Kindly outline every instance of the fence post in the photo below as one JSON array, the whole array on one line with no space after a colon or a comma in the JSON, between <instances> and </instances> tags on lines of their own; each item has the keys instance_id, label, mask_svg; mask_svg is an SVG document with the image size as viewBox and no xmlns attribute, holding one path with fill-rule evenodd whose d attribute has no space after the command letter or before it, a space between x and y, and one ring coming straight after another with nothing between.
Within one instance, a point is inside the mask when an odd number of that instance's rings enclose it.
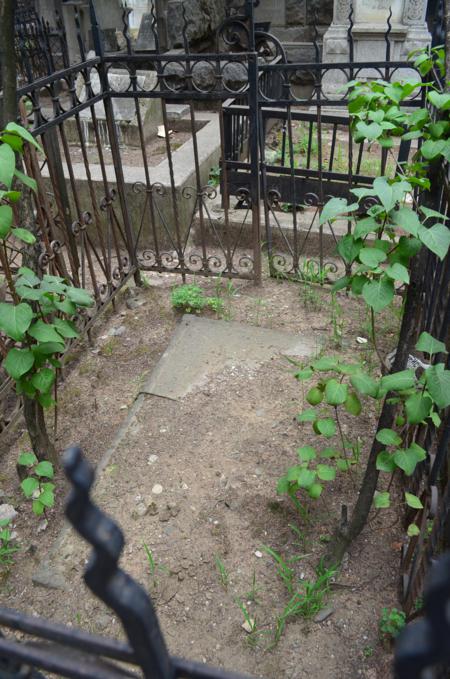
<instances>
[{"instance_id":1,"label":"fence post","mask_svg":"<svg viewBox=\"0 0 450 679\"><path fill-rule=\"evenodd\" d=\"M249 32L248 59L249 93L248 97L249 109L249 141L251 176L250 188L252 212L252 227L254 270L254 280L256 285L261 285L262 277L261 238L260 209L260 173L259 150L259 130L260 122L259 118L258 73L258 57L255 45L255 32L253 0L246 0L246 14L248 21Z\"/></svg>"},{"instance_id":2,"label":"fence post","mask_svg":"<svg viewBox=\"0 0 450 679\"><path fill-rule=\"evenodd\" d=\"M127 244L128 252L132 266L136 269L134 276L136 285L140 285L141 281L136 248L135 238L128 209L125 193L125 183L119 146L117 130L115 122L111 96L109 90L108 76L105 68L104 57L104 46L102 37L96 14L93 0L89 0L89 4L93 43L96 54L101 59L98 68L102 90L104 96L103 101L104 105L114 167L120 204L124 222L125 235Z\"/></svg>"}]
</instances>

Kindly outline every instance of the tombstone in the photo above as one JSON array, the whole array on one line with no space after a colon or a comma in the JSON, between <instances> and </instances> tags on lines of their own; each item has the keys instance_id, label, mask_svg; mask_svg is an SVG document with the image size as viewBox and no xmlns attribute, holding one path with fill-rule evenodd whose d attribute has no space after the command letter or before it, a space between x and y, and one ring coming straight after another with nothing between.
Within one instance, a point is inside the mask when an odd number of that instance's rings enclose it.
<instances>
[{"instance_id":1,"label":"tombstone","mask_svg":"<svg viewBox=\"0 0 450 679\"><path fill-rule=\"evenodd\" d=\"M431 38L425 21L427 0L353 0L353 20L354 58L355 62L386 61L386 46L385 35L388 28L387 22L390 9L392 9L390 40L391 48L390 58L394 61L405 61L410 50L422 48L430 44ZM348 32L351 0L334 0L333 22L324 36L323 47L323 63L347 62L349 58ZM326 73L323 80L323 93L329 97L336 96L346 82L346 75L337 69ZM397 79L417 79L417 73L412 69L401 69L396 75ZM381 74L373 69L368 68L358 74L358 78L378 78Z\"/></svg>"},{"instance_id":2,"label":"tombstone","mask_svg":"<svg viewBox=\"0 0 450 679\"><path fill-rule=\"evenodd\" d=\"M140 146L140 138L137 120L135 98L119 98L112 96L112 105L120 143L129 146ZM156 135L158 126L162 123L162 113L160 100L156 98L139 98L138 103L143 124L144 137L146 142ZM123 69L110 69L107 74L110 87L113 92L123 92L130 91L130 75L128 71ZM153 71L140 71L136 72L138 90L152 91L157 85L157 74ZM80 118L83 124L85 140L88 144L94 142L94 134L92 123L91 107L87 107L80 112ZM93 106L99 125L102 129L106 129L106 118L104 104L100 101ZM101 93L101 85L98 72L92 70L90 75L93 95ZM80 74L77 80L76 90L78 98L82 101L86 98L86 92L84 80Z\"/></svg>"},{"instance_id":3,"label":"tombstone","mask_svg":"<svg viewBox=\"0 0 450 679\"><path fill-rule=\"evenodd\" d=\"M152 52L156 50L156 46L155 35L153 29L153 18L151 13L143 13L136 42L135 49L136 52Z\"/></svg>"},{"instance_id":4,"label":"tombstone","mask_svg":"<svg viewBox=\"0 0 450 679\"><path fill-rule=\"evenodd\" d=\"M333 0L261 0L255 10L255 22L270 22L270 32L281 41L285 48L288 60L295 63L313 61L315 54L313 43L316 22L319 33L322 34L331 23L333 11Z\"/></svg>"}]
</instances>

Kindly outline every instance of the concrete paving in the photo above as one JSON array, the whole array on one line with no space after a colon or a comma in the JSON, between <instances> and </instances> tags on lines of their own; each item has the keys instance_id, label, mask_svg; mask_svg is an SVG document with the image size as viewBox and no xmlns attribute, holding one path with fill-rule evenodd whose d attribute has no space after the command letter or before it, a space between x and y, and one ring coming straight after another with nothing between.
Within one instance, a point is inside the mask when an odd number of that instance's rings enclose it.
<instances>
[{"instance_id":1,"label":"concrete paving","mask_svg":"<svg viewBox=\"0 0 450 679\"><path fill-rule=\"evenodd\" d=\"M245 364L255 366L280 354L301 357L309 356L317 350L317 344L313 336L302 336L233 322L203 318L190 315L184 315L167 348L141 392L175 400L182 398L213 374L220 371L228 365Z\"/></svg>"}]
</instances>

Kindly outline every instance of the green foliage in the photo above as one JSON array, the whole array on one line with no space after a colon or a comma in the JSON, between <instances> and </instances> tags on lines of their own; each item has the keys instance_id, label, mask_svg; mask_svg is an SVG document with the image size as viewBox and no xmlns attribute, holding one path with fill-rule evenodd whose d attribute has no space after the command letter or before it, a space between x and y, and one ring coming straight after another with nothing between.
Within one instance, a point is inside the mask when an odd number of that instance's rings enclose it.
<instances>
[{"instance_id":1,"label":"green foliage","mask_svg":"<svg viewBox=\"0 0 450 679\"><path fill-rule=\"evenodd\" d=\"M54 472L53 465L47 461L38 461L37 457L33 453L27 452L22 452L19 456L17 464L27 470L28 476L20 483L24 497L32 502L32 510L37 517L45 514L46 510L52 508L55 502L54 493L55 485L47 479L54 479Z\"/></svg>"},{"instance_id":2,"label":"green foliage","mask_svg":"<svg viewBox=\"0 0 450 679\"><path fill-rule=\"evenodd\" d=\"M229 575L225 565L222 560L218 555L215 555L215 564L220 577L220 581L224 589L227 590L229 582Z\"/></svg>"},{"instance_id":3,"label":"green foliage","mask_svg":"<svg viewBox=\"0 0 450 679\"><path fill-rule=\"evenodd\" d=\"M0 520L0 567L9 567L14 563L13 556L19 549L18 546L13 544L12 532L9 527L10 519Z\"/></svg>"},{"instance_id":4,"label":"green foliage","mask_svg":"<svg viewBox=\"0 0 450 679\"><path fill-rule=\"evenodd\" d=\"M59 356L65 351L67 340L78 337L78 332L72 320L76 316L78 309L92 306L94 302L90 294L85 291L71 286L61 277L50 275L39 276L29 268L22 265L14 276L11 271L5 272L9 293L13 301L9 303L0 302L0 332L8 343L9 349L2 364L7 373L16 383L16 392L38 400L43 407L48 407L54 403L51 397L51 391L56 378L56 370L59 366ZM23 142L32 144L40 150L39 146L29 132L15 123L10 123L0 135L0 182L6 190L0 191L0 244L6 251L10 246L10 238L18 239L26 245L33 245L37 239L27 228L13 226L12 204L21 198L21 192L11 190L14 179L36 191L35 181L16 168L16 153L23 153Z\"/></svg>"},{"instance_id":5,"label":"green foliage","mask_svg":"<svg viewBox=\"0 0 450 679\"><path fill-rule=\"evenodd\" d=\"M174 308L181 310L187 313L200 313L204 308L209 308L219 314L223 312L224 306L224 302L219 296L209 297L205 295L201 287L195 284L184 284L173 288L171 295L171 303Z\"/></svg>"},{"instance_id":6,"label":"green foliage","mask_svg":"<svg viewBox=\"0 0 450 679\"><path fill-rule=\"evenodd\" d=\"M396 608L383 608L381 617L379 623L379 628L380 634L384 640L393 641L398 635L406 624L406 616L404 612L400 611Z\"/></svg>"}]
</instances>

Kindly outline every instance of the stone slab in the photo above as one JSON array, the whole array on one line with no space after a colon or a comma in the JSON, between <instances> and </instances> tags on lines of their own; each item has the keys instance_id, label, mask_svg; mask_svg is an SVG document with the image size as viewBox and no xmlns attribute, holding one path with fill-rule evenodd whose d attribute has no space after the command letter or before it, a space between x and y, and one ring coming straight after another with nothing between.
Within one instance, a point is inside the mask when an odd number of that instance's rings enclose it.
<instances>
[{"instance_id":1,"label":"stone slab","mask_svg":"<svg viewBox=\"0 0 450 679\"><path fill-rule=\"evenodd\" d=\"M175 400L181 399L196 387L202 384L207 377L221 370L228 365L240 364L257 365L279 354L301 357L312 355L318 350L315 336L301 336L235 322L215 320L188 315L184 315L167 348L141 392Z\"/></svg>"}]
</instances>

